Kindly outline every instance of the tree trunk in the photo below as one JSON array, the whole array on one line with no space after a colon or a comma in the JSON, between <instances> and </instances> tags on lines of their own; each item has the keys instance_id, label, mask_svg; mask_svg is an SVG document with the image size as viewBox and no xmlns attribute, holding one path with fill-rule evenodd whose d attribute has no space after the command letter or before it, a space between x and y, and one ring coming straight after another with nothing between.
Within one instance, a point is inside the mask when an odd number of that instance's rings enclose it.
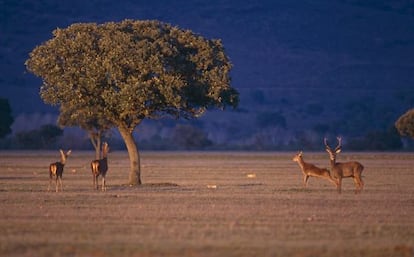
<instances>
[{"instance_id":1,"label":"tree trunk","mask_svg":"<svg viewBox=\"0 0 414 257\"><path fill-rule=\"evenodd\" d=\"M95 149L95 158L96 160L101 159L101 133L95 133L91 132L89 133L89 137L91 141L91 142Z\"/></svg>"},{"instance_id":2,"label":"tree trunk","mask_svg":"<svg viewBox=\"0 0 414 257\"><path fill-rule=\"evenodd\" d=\"M138 149L131 132L126 128L119 126L118 129L125 143L129 155L130 163L129 181L128 182L129 185L134 186L142 184L140 174L140 158Z\"/></svg>"}]
</instances>

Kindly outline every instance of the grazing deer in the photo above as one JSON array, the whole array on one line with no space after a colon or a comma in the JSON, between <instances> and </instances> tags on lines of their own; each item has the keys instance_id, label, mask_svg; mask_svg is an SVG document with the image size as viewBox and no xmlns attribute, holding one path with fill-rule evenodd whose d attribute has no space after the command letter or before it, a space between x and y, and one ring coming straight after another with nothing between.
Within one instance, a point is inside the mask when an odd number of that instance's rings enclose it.
<instances>
[{"instance_id":1,"label":"grazing deer","mask_svg":"<svg viewBox=\"0 0 414 257\"><path fill-rule=\"evenodd\" d=\"M101 175L102 177L102 191L106 191L106 187L105 178L108 168L107 157L107 155L109 151L109 147L107 143L105 141L102 146L102 159L98 160L95 160L91 162L91 167L93 178L93 187L97 189L98 190L99 189L98 180L98 176Z\"/></svg>"},{"instance_id":2,"label":"grazing deer","mask_svg":"<svg viewBox=\"0 0 414 257\"><path fill-rule=\"evenodd\" d=\"M336 155L341 152L341 138L337 136L338 144L334 150L328 145L326 137L324 140L324 143L326 147L326 151L328 152L330 158L331 170L333 172L333 176L338 180L338 184L337 188L339 193L341 193L342 178L352 177L354 181L356 189L354 193L358 193L364 188L364 183L361 177L363 169L364 169L363 165L356 161L341 163L336 162Z\"/></svg>"},{"instance_id":3,"label":"grazing deer","mask_svg":"<svg viewBox=\"0 0 414 257\"><path fill-rule=\"evenodd\" d=\"M49 167L49 172L50 178L49 182L48 191L50 191L50 189L53 178L54 176L56 179L56 192L58 192L58 186L60 183L61 191L63 191L63 185L62 178L65 162L66 164L66 160L71 153L71 150L67 150L66 155L61 148L60 150L61 157L61 161L59 162L51 163Z\"/></svg>"},{"instance_id":4,"label":"grazing deer","mask_svg":"<svg viewBox=\"0 0 414 257\"><path fill-rule=\"evenodd\" d=\"M327 179L328 180L337 186L337 182L332 178L329 170L328 169L320 168L310 163L305 162L303 158L303 152L301 151L295 155L292 160L298 163L302 171L303 175L303 179L304 187L307 187L307 185L309 177L314 177Z\"/></svg>"}]
</instances>

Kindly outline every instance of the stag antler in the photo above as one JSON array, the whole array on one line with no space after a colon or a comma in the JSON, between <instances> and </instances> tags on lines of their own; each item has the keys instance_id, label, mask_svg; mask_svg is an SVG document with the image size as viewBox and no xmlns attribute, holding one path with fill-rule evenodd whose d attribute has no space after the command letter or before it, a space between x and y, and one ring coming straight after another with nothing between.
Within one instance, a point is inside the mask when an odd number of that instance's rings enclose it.
<instances>
[{"instance_id":1,"label":"stag antler","mask_svg":"<svg viewBox=\"0 0 414 257\"><path fill-rule=\"evenodd\" d=\"M341 137L337 137L338 143L337 147L335 148L335 152L341 149L341 139L342 141Z\"/></svg>"},{"instance_id":2,"label":"stag antler","mask_svg":"<svg viewBox=\"0 0 414 257\"><path fill-rule=\"evenodd\" d=\"M324 141L324 143L327 149L331 150L331 149L327 142L327 138L325 136Z\"/></svg>"},{"instance_id":3,"label":"stag antler","mask_svg":"<svg viewBox=\"0 0 414 257\"><path fill-rule=\"evenodd\" d=\"M338 145L336 146L334 151L332 151L332 149L328 144L326 136L324 139L324 143L327 149L331 151L332 152L336 152L340 150L342 146L341 143L342 140L341 137L337 137Z\"/></svg>"}]
</instances>

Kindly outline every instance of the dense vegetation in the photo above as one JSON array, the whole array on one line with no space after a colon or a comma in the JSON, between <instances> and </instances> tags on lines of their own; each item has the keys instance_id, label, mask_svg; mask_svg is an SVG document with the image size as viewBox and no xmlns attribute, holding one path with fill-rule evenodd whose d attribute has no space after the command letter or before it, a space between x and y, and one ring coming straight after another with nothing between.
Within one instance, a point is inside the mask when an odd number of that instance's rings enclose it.
<instances>
[{"instance_id":1,"label":"dense vegetation","mask_svg":"<svg viewBox=\"0 0 414 257\"><path fill-rule=\"evenodd\" d=\"M0 98L0 138L2 138L11 133L11 126L14 120L12 116L11 109L8 99Z\"/></svg>"}]
</instances>

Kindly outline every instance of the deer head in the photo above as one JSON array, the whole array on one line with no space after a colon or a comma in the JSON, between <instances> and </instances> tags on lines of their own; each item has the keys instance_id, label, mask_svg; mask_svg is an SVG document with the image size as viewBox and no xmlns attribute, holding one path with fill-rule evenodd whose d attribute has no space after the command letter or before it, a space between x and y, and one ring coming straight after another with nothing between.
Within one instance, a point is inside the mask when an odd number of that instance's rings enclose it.
<instances>
[{"instance_id":1,"label":"deer head","mask_svg":"<svg viewBox=\"0 0 414 257\"><path fill-rule=\"evenodd\" d=\"M326 149L324 149L328 152L331 161L335 161L336 159L336 154L340 153L341 151L341 137L337 137L338 145L336 146L334 150L329 146L327 142L327 138L324 138L324 143L326 147Z\"/></svg>"},{"instance_id":2,"label":"deer head","mask_svg":"<svg viewBox=\"0 0 414 257\"><path fill-rule=\"evenodd\" d=\"M60 151L61 157L61 163L64 164L65 164L67 157L71 154L71 150L68 150L65 154L64 152L61 148L59 151Z\"/></svg>"},{"instance_id":3,"label":"deer head","mask_svg":"<svg viewBox=\"0 0 414 257\"><path fill-rule=\"evenodd\" d=\"M103 158L107 157L107 155L109 151L109 146L107 142L104 142L102 146L102 156Z\"/></svg>"},{"instance_id":4,"label":"deer head","mask_svg":"<svg viewBox=\"0 0 414 257\"><path fill-rule=\"evenodd\" d=\"M303 155L303 151L298 152L295 156L294 156L292 160L296 162L299 162L300 158L301 159Z\"/></svg>"}]
</instances>

